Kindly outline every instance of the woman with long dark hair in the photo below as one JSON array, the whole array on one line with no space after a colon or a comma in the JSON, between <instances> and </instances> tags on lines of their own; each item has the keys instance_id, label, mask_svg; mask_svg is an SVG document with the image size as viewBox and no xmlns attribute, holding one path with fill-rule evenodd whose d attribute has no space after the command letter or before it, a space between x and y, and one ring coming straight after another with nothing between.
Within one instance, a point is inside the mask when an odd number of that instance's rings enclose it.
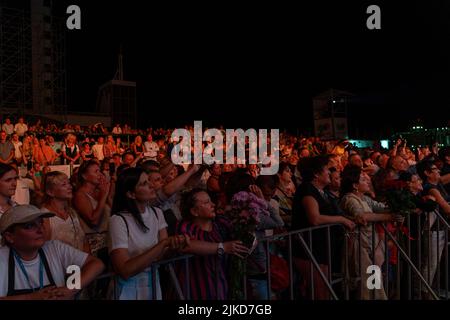
<instances>
[{"instance_id":1,"label":"woman with long dark hair","mask_svg":"<svg viewBox=\"0 0 450 320\"><path fill-rule=\"evenodd\" d=\"M110 222L110 255L113 267L118 274L118 285L116 289L116 297L122 300L138 300L161 299L161 292L158 272L154 280L151 267L153 263L161 259L167 250L183 248L187 243L188 239L183 235L168 237L167 226L163 213L159 208L152 207L148 204L156 197L156 191L149 186L148 175L140 168L127 168L118 177ZM156 282L156 292L153 292L153 282Z\"/></svg>"}]
</instances>

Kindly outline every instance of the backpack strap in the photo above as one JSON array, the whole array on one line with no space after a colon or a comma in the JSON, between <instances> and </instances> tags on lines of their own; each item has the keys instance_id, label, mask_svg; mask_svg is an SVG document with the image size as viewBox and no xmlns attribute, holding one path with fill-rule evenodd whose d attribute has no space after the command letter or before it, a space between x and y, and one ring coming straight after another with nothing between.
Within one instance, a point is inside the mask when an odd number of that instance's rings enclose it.
<instances>
[{"instance_id":1,"label":"backpack strap","mask_svg":"<svg viewBox=\"0 0 450 320\"><path fill-rule=\"evenodd\" d=\"M157 220L159 222L157 211L155 207L151 206L149 206L150 210L154 213Z\"/></svg>"},{"instance_id":2,"label":"backpack strap","mask_svg":"<svg viewBox=\"0 0 450 320\"><path fill-rule=\"evenodd\" d=\"M120 213L116 213L116 215L122 218L126 226L128 238L130 236L129 231L129 227L125 217L121 214L125 212L118 212Z\"/></svg>"}]
</instances>

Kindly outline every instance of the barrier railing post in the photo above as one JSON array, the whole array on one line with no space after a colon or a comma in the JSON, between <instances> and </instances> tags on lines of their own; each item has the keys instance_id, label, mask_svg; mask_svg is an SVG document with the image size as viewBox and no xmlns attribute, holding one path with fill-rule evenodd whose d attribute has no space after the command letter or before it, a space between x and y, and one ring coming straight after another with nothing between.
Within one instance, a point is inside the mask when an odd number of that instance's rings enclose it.
<instances>
[{"instance_id":1,"label":"barrier railing post","mask_svg":"<svg viewBox=\"0 0 450 320\"><path fill-rule=\"evenodd\" d=\"M436 271L436 275L437 279L436 283L437 287L436 291L439 297L440 295L440 249L440 240L441 236L440 225L440 218L438 215L437 219L436 224L437 222L436 243L436 265L437 263Z\"/></svg>"},{"instance_id":2,"label":"barrier railing post","mask_svg":"<svg viewBox=\"0 0 450 320\"><path fill-rule=\"evenodd\" d=\"M396 272L396 299L399 300L400 300L401 292L401 286L400 267L401 261L399 252L400 246L401 245L399 245L396 252L396 259L397 263ZM399 240L400 240L400 229L397 225L396 230L396 239Z\"/></svg>"},{"instance_id":3,"label":"barrier railing post","mask_svg":"<svg viewBox=\"0 0 450 320\"><path fill-rule=\"evenodd\" d=\"M361 233L361 227L362 226L358 225L358 262L359 276L358 283L360 284L359 289L359 295L363 294L362 293L363 287L365 284L363 284L363 279L362 260L362 252Z\"/></svg>"},{"instance_id":4,"label":"barrier railing post","mask_svg":"<svg viewBox=\"0 0 450 320\"><path fill-rule=\"evenodd\" d=\"M417 243L418 267L419 269L422 273L422 265L423 267L422 260L422 254L421 250L422 242L422 234L421 217L419 217L418 222L418 230ZM422 285L421 281L418 281L418 297L417 297L420 301L422 298Z\"/></svg>"},{"instance_id":5,"label":"barrier railing post","mask_svg":"<svg viewBox=\"0 0 450 320\"><path fill-rule=\"evenodd\" d=\"M372 246L371 244L372 250L371 261L373 265L376 265L376 257L375 238L375 231L376 233L375 226L375 222L372 222L371 225L372 230L371 234L371 238ZM375 290L371 290L372 301L373 300L375 300ZM363 283L361 284L364 286L367 284ZM363 270L363 272L366 272L366 270Z\"/></svg>"},{"instance_id":6,"label":"barrier railing post","mask_svg":"<svg viewBox=\"0 0 450 320\"><path fill-rule=\"evenodd\" d=\"M407 290L408 296L408 300L411 300L412 294L411 292L412 288L412 280L411 267L412 266L408 265L407 275L408 285ZM407 238L407 253L410 258L411 256L411 240L409 235ZM407 218L407 225L408 231L411 235L411 230L410 215L408 215Z\"/></svg>"},{"instance_id":7,"label":"barrier railing post","mask_svg":"<svg viewBox=\"0 0 450 320\"><path fill-rule=\"evenodd\" d=\"M334 300L338 300L338 298L335 293L331 286L331 284L327 281L327 277L324 274L320 268L320 266L314 257L311 250L310 250L308 245L303 238L299 232L298 237L303 247L309 257L311 265L314 266L327 287Z\"/></svg>"},{"instance_id":8,"label":"barrier railing post","mask_svg":"<svg viewBox=\"0 0 450 320\"><path fill-rule=\"evenodd\" d=\"M293 300L294 300L294 292L293 275L293 271L292 244L292 237L290 233L288 236L288 246L289 270L290 288L290 299Z\"/></svg>"},{"instance_id":9,"label":"barrier railing post","mask_svg":"<svg viewBox=\"0 0 450 320\"><path fill-rule=\"evenodd\" d=\"M444 246L445 262L445 292L446 300L448 300L449 296L448 277L448 266L449 268L448 261L448 229L446 228L444 232L445 232L445 242Z\"/></svg>"},{"instance_id":10,"label":"barrier railing post","mask_svg":"<svg viewBox=\"0 0 450 320\"><path fill-rule=\"evenodd\" d=\"M389 255L388 238L385 232L384 236L385 250L385 275L384 284L386 295L388 298L389 300L389 263L390 265ZM383 223L383 226L385 230L386 228L386 223Z\"/></svg>"},{"instance_id":11,"label":"barrier railing post","mask_svg":"<svg viewBox=\"0 0 450 320\"><path fill-rule=\"evenodd\" d=\"M266 240L266 244L267 266L267 279L268 277L267 284L267 294L268 300L271 300L271 278L270 276L271 272L270 253L270 244L269 240Z\"/></svg>"},{"instance_id":12,"label":"barrier railing post","mask_svg":"<svg viewBox=\"0 0 450 320\"><path fill-rule=\"evenodd\" d=\"M439 300L438 296L435 293L432 289L428 282L426 281L422 275L414 265L410 259L407 255L405 251L404 251L396 240L394 236L388 231L384 225L383 226L384 230L387 235L392 241L397 248L399 252L403 255L404 259L410 264L415 273L419 276L420 280L424 283L426 287L429 291L432 296L435 300Z\"/></svg>"},{"instance_id":13,"label":"barrier railing post","mask_svg":"<svg viewBox=\"0 0 450 320\"><path fill-rule=\"evenodd\" d=\"M331 248L331 241L330 226L327 226L327 249L328 267L328 280L331 285L332 282L332 267ZM330 295L330 299L331 301L331 297Z\"/></svg>"},{"instance_id":14,"label":"barrier railing post","mask_svg":"<svg viewBox=\"0 0 450 320\"><path fill-rule=\"evenodd\" d=\"M314 279L314 272L313 263L311 259L310 264L310 277L311 283L310 281L311 289L311 299L314 300L315 300L315 296ZM312 251L312 232L313 231L309 230L309 248L312 256L313 249ZM319 268L320 270L320 265Z\"/></svg>"},{"instance_id":15,"label":"barrier railing post","mask_svg":"<svg viewBox=\"0 0 450 320\"><path fill-rule=\"evenodd\" d=\"M344 278L345 294L345 299L348 301L350 297L349 292L350 279L349 270L349 240L350 234L346 232L345 236L344 251L344 272L345 280Z\"/></svg>"}]
</instances>

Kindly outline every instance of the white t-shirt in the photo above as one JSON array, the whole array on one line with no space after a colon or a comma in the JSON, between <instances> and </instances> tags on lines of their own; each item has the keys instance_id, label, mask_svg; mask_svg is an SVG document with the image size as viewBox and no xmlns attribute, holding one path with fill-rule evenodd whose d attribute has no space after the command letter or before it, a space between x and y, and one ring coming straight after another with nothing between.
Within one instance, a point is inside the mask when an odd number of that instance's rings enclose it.
<instances>
[{"instance_id":1,"label":"white t-shirt","mask_svg":"<svg viewBox=\"0 0 450 320\"><path fill-rule=\"evenodd\" d=\"M28 131L28 128L26 124L17 123L14 127L14 130L20 137L23 136L26 131Z\"/></svg>"},{"instance_id":2,"label":"white t-shirt","mask_svg":"<svg viewBox=\"0 0 450 320\"><path fill-rule=\"evenodd\" d=\"M121 217L117 215L110 216L110 239L109 252L119 248L128 249L130 257L134 257L155 246L159 241L159 231L167 227L167 224L164 218L162 210L158 208L151 210L148 206L142 216L143 222L150 229L146 232L142 231L130 213L125 213L121 215L126 219L127 225ZM129 279L124 283L119 282L119 288L118 299L123 300L146 300L150 299L151 290L149 278L151 275L151 267ZM161 300L161 292L158 274L157 276L156 287L157 289L156 298ZM156 211L158 218L155 214Z\"/></svg>"},{"instance_id":3,"label":"white t-shirt","mask_svg":"<svg viewBox=\"0 0 450 320\"><path fill-rule=\"evenodd\" d=\"M88 254L78 250L57 240L46 241L43 247L44 252L48 262L50 271L57 287L65 286L65 279L67 267L71 265L77 265L81 268L84 264L88 256ZM8 268L9 254L10 250L8 246L0 247L0 297L6 296L8 288ZM31 261L22 261L30 280L31 285L35 288L39 286L39 273L40 257L39 255ZM29 285L17 261L15 264L15 290L30 289ZM44 269L44 279L43 286L46 286L50 284L49 280Z\"/></svg>"},{"instance_id":4,"label":"white t-shirt","mask_svg":"<svg viewBox=\"0 0 450 320\"><path fill-rule=\"evenodd\" d=\"M34 184L32 180L28 178L24 178L20 177L17 180L16 192L12 198L13 202L14 201L20 205L30 204L30 189L34 191Z\"/></svg>"},{"instance_id":5,"label":"white t-shirt","mask_svg":"<svg viewBox=\"0 0 450 320\"><path fill-rule=\"evenodd\" d=\"M148 152L148 157L154 159L156 158L159 150L159 147L157 143L153 141L151 142L147 141L144 143L145 151L147 154Z\"/></svg>"},{"instance_id":6,"label":"white t-shirt","mask_svg":"<svg viewBox=\"0 0 450 320\"><path fill-rule=\"evenodd\" d=\"M167 227L162 210L158 208L153 207L153 212L148 206L142 215L143 223L150 229L146 232L143 232L130 213L125 213L121 215L126 219L129 230L129 236L128 234L126 224L120 216L116 215L112 215L110 219L110 235L111 239L110 248L110 252L115 249L123 248L128 249L130 257L136 256L153 247L158 243L159 231ZM154 211L157 211L158 218L156 218Z\"/></svg>"},{"instance_id":7,"label":"white t-shirt","mask_svg":"<svg viewBox=\"0 0 450 320\"><path fill-rule=\"evenodd\" d=\"M96 144L92 147L92 151L95 157L100 161L102 161L104 159L103 146L105 145L101 144Z\"/></svg>"},{"instance_id":8,"label":"white t-shirt","mask_svg":"<svg viewBox=\"0 0 450 320\"><path fill-rule=\"evenodd\" d=\"M8 134L6 135L10 135L14 133L14 126L11 122L9 125L5 123L2 126L2 130L3 130Z\"/></svg>"},{"instance_id":9,"label":"white t-shirt","mask_svg":"<svg viewBox=\"0 0 450 320\"><path fill-rule=\"evenodd\" d=\"M21 145L22 147L22 142L18 141L18 142L11 141L15 149L15 158L18 159L22 158L22 154L20 150Z\"/></svg>"},{"instance_id":10,"label":"white t-shirt","mask_svg":"<svg viewBox=\"0 0 450 320\"><path fill-rule=\"evenodd\" d=\"M114 127L112 131L113 134L122 134L122 129L119 127Z\"/></svg>"}]
</instances>

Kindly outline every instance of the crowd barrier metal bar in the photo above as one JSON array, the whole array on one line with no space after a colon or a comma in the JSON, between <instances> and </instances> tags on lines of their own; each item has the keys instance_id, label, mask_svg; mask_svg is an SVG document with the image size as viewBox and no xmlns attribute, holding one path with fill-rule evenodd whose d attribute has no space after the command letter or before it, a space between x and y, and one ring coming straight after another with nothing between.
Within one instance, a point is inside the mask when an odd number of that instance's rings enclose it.
<instances>
[{"instance_id":1,"label":"crowd barrier metal bar","mask_svg":"<svg viewBox=\"0 0 450 320\"><path fill-rule=\"evenodd\" d=\"M382 228L384 229L385 233L392 241L397 248L399 252L403 255L404 259L410 264L415 273L419 276L420 280L424 283L426 287L435 300L439 300L438 296L435 293L432 289L428 282L427 282L419 271L412 262L406 253L401 247L395 238L389 231L384 224L381 224Z\"/></svg>"},{"instance_id":2,"label":"crowd barrier metal bar","mask_svg":"<svg viewBox=\"0 0 450 320\"><path fill-rule=\"evenodd\" d=\"M397 301L398 300L400 300L401 294L401 277L400 273L401 269L401 261L399 252L400 246L400 244L399 243L396 253L396 259L397 263L396 272L396 290L395 292ZM396 231L396 239L400 239L400 230L397 226ZM406 254L405 252L406 256L410 257Z\"/></svg>"},{"instance_id":3,"label":"crowd barrier metal bar","mask_svg":"<svg viewBox=\"0 0 450 320\"><path fill-rule=\"evenodd\" d=\"M419 270L422 272L423 272L422 265L422 232L421 217L419 217L418 222L417 244L417 255L418 259L417 260L419 265L417 266L422 269ZM421 300L422 298L422 282L420 281L418 281L418 299Z\"/></svg>"},{"instance_id":4,"label":"crowd barrier metal bar","mask_svg":"<svg viewBox=\"0 0 450 320\"><path fill-rule=\"evenodd\" d=\"M293 275L293 267L292 248L292 236L290 233L288 236L288 254L289 272L289 276L290 282L289 286L290 300L294 300L294 294Z\"/></svg>"},{"instance_id":5,"label":"crowd barrier metal bar","mask_svg":"<svg viewBox=\"0 0 450 320\"><path fill-rule=\"evenodd\" d=\"M412 298L412 280L411 267L408 263L407 270L407 280L408 280L407 284L407 288L408 300L411 300ZM407 240L407 253L410 258L411 256L411 238L410 240L411 234L411 222L410 215L408 215L406 220L407 224L408 232L409 230L410 235Z\"/></svg>"},{"instance_id":6,"label":"crowd barrier metal bar","mask_svg":"<svg viewBox=\"0 0 450 320\"><path fill-rule=\"evenodd\" d=\"M298 234L298 237L310 260L311 265L311 269L313 265L314 266L327 287L330 293L334 300L338 300L338 298L331 285L327 280L327 278L324 274L320 268L320 267L313 255L307 244L301 234ZM312 290L313 294L312 293L312 298L314 301L314 290ZM312 289L314 289L314 281L312 281ZM311 229L309 232L311 238ZM313 272L311 275L313 279Z\"/></svg>"},{"instance_id":7,"label":"crowd barrier metal bar","mask_svg":"<svg viewBox=\"0 0 450 320\"><path fill-rule=\"evenodd\" d=\"M371 243L372 253L371 257L372 263L374 265L378 264L376 262L376 257L375 234L376 232L375 227L375 223L371 223ZM375 294L375 290L371 290L372 301L373 299L374 301L376 297ZM363 286L367 284L365 284L361 282L361 286ZM363 270L363 272L366 272L366 270ZM360 263L361 265L361 261L360 259ZM361 274L362 276L362 273Z\"/></svg>"},{"instance_id":8,"label":"crowd barrier metal bar","mask_svg":"<svg viewBox=\"0 0 450 320\"><path fill-rule=\"evenodd\" d=\"M266 253L267 271L266 269L267 277L267 294L268 300L271 300L271 275L270 277L271 272L270 253L270 240L267 240L266 243Z\"/></svg>"},{"instance_id":9,"label":"crowd barrier metal bar","mask_svg":"<svg viewBox=\"0 0 450 320\"><path fill-rule=\"evenodd\" d=\"M440 264L442 253L439 256L440 250L439 252L440 228L440 224L442 223L445 229L444 231L444 249L443 247L444 254L444 258L445 264L444 262L445 272L444 276L445 286L445 296L447 300L449 296L448 280L449 276L448 274L449 270L448 259L448 233L450 229L450 225L437 210L433 213L436 215L437 223L437 228L438 230L436 239L438 248L437 263L439 267L438 292L439 296L441 296L440 287Z\"/></svg>"},{"instance_id":10,"label":"crowd barrier metal bar","mask_svg":"<svg viewBox=\"0 0 450 320\"><path fill-rule=\"evenodd\" d=\"M293 273L293 254L292 236L297 236L308 257L311 261L310 264L313 268L311 274L311 283L313 286L314 280L314 270L315 268L326 285L333 299L338 300L338 298L326 276L324 274L312 253L312 232L321 229L328 229L332 227L338 227L345 230L341 224L329 224L301 229L282 233L271 236L264 237L259 239L260 242L265 242L269 241L271 242L288 237L289 245L288 260L290 260L289 264L290 272L290 298L294 300L294 286L293 279L294 281ZM346 291L348 291L348 282L343 276L341 280L346 287ZM301 233L308 233L308 239L310 244L307 243ZM312 288L312 293L314 294L314 288ZM269 255L266 259L270 259ZM269 254L266 249L266 254ZM348 261L348 256L345 257ZM346 245L347 243L347 237L346 239ZM343 251L347 253L347 250ZM315 297L313 294L313 300ZM330 274L331 270L329 270Z\"/></svg>"},{"instance_id":11,"label":"crowd barrier metal bar","mask_svg":"<svg viewBox=\"0 0 450 320\"><path fill-rule=\"evenodd\" d=\"M314 259L312 253L312 230L309 230L308 234L309 238L309 252L308 254L311 260L310 265L311 294L311 300L315 300L315 295L314 276L314 268L313 264L312 259ZM320 271L321 273L320 267L317 263L316 269L317 267L319 273ZM306 242L303 244L304 241L303 239L302 245L303 245L305 246L305 250L307 249L306 247ZM301 233L299 233L299 238L301 238ZM302 239L299 240L302 241Z\"/></svg>"}]
</instances>

